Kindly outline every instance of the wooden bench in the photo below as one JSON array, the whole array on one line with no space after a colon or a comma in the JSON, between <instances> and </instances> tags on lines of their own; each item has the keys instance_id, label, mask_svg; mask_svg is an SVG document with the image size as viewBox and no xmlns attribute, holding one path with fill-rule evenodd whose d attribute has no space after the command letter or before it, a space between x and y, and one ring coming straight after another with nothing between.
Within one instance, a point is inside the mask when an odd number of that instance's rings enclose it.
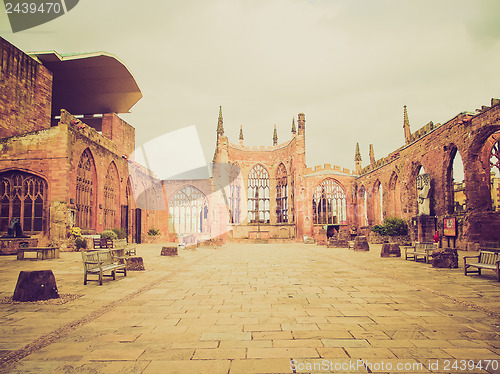
<instances>
[{"instance_id":1,"label":"wooden bench","mask_svg":"<svg viewBox=\"0 0 500 374\"><path fill-rule=\"evenodd\" d=\"M17 251L17 260L23 260L28 258L25 258L25 253L36 253L36 259L40 259L42 260L59 258L59 247L20 247Z\"/></svg>"},{"instance_id":2,"label":"wooden bench","mask_svg":"<svg viewBox=\"0 0 500 374\"><path fill-rule=\"evenodd\" d=\"M496 275L497 281L500 281L500 253L491 251L481 250L478 256L464 256L464 274L476 274L481 275L481 270L486 269L495 271ZM471 259L472 258L476 258L478 259L476 263L467 263L467 259ZM476 270L470 270L471 267L478 269Z\"/></svg>"},{"instance_id":3,"label":"wooden bench","mask_svg":"<svg viewBox=\"0 0 500 374\"><path fill-rule=\"evenodd\" d=\"M82 258L84 270L84 285L87 284L89 274L98 275L98 280L101 286L102 284L104 276L112 276L114 281L116 278L116 273L121 272L126 276L126 263L118 263L116 259L114 259L111 251L107 250L97 250L99 251L82 252ZM111 271L111 275L107 275L103 273Z\"/></svg>"},{"instance_id":4,"label":"wooden bench","mask_svg":"<svg viewBox=\"0 0 500 374\"><path fill-rule=\"evenodd\" d=\"M428 264L433 250L437 249L437 243L427 242L416 242L414 246L408 246L404 247L405 251L405 260L411 259L415 261L419 261L419 257Z\"/></svg>"},{"instance_id":5,"label":"wooden bench","mask_svg":"<svg viewBox=\"0 0 500 374\"><path fill-rule=\"evenodd\" d=\"M113 240L109 238L95 238L94 240L93 238L94 249L106 249L113 248Z\"/></svg>"},{"instance_id":6,"label":"wooden bench","mask_svg":"<svg viewBox=\"0 0 500 374\"><path fill-rule=\"evenodd\" d=\"M122 256L135 256L136 254L136 247L128 245L126 239L119 239L114 241L113 245L114 245L113 249L124 249L124 254L123 252Z\"/></svg>"}]
</instances>

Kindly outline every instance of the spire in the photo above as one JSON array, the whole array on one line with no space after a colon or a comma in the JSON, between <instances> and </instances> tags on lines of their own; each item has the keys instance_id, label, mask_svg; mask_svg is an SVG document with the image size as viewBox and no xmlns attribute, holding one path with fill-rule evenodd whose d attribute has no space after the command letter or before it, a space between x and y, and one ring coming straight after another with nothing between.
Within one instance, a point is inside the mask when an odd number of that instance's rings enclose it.
<instances>
[{"instance_id":1,"label":"spire","mask_svg":"<svg viewBox=\"0 0 500 374\"><path fill-rule=\"evenodd\" d=\"M357 161L361 161L361 159L362 161L359 147L359 143L357 143L356 146L355 159L353 160Z\"/></svg>"},{"instance_id":2,"label":"spire","mask_svg":"<svg viewBox=\"0 0 500 374\"><path fill-rule=\"evenodd\" d=\"M217 134L218 136L219 137L224 135L223 121L222 112L222 108L220 105L220 108L218 120Z\"/></svg>"},{"instance_id":3,"label":"spire","mask_svg":"<svg viewBox=\"0 0 500 374\"><path fill-rule=\"evenodd\" d=\"M298 135L305 135L305 114L303 113L299 113L298 116Z\"/></svg>"},{"instance_id":4,"label":"spire","mask_svg":"<svg viewBox=\"0 0 500 374\"><path fill-rule=\"evenodd\" d=\"M296 131L295 120L293 116L292 123L292 134L296 134Z\"/></svg>"},{"instance_id":5,"label":"spire","mask_svg":"<svg viewBox=\"0 0 500 374\"><path fill-rule=\"evenodd\" d=\"M277 145L278 139L277 131L276 126L275 124L274 126L273 142L273 145Z\"/></svg>"},{"instance_id":6,"label":"spire","mask_svg":"<svg viewBox=\"0 0 500 374\"><path fill-rule=\"evenodd\" d=\"M244 139L243 134L242 125L240 125L240 129L239 140L241 146L243 146L243 141Z\"/></svg>"},{"instance_id":7,"label":"spire","mask_svg":"<svg viewBox=\"0 0 500 374\"><path fill-rule=\"evenodd\" d=\"M359 148L359 143L357 143L356 145L355 160L354 158L355 162L356 173L359 175L361 174L361 156Z\"/></svg>"},{"instance_id":8,"label":"spire","mask_svg":"<svg viewBox=\"0 0 500 374\"><path fill-rule=\"evenodd\" d=\"M408 118L407 110L407 106L405 104L404 107L404 122L403 126L404 130L405 142L406 144L410 143L411 133L410 126Z\"/></svg>"},{"instance_id":9,"label":"spire","mask_svg":"<svg viewBox=\"0 0 500 374\"><path fill-rule=\"evenodd\" d=\"M373 144L370 144L369 146L369 150L370 164L374 164L375 163L375 159L374 152Z\"/></svg>"}]
</instances>

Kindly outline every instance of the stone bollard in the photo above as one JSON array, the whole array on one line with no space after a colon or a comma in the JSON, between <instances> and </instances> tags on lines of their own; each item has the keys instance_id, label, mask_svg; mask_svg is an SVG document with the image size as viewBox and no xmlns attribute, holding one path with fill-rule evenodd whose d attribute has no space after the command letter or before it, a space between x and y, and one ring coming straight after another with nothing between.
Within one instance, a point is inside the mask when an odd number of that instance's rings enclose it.
<instances>
[{"instance_id":1,"label":"stone bollard","mask_svg":"<svg viewBox=\"0 0 500 374\"><path fill-rule=\"evenodd\" d=\"M177 247L169 246L164 246L163 248L162 246L161 255L164 256L174 256L178 255L178 251Z\"/></svg>"},{"instance_id":2,"label":"stone bollard","mask_svg":"<svg viewBox=\"0 0 500 374\"><path fill-rule=\"evenodd\" d=\"M145 270L145 269L142 257L138 257L134 256L135 257L130 257L126 258L126 269L132 271L138 271Z\"/></svg>"},{"instance_id":3,"label":"stone bollard","mask_svg":"<svg viewBox=\"0 0 500 374\"><path fill-rule=\"evenodd\" d=\"M13 301L20 301L24 302L44 300L59 298L58 290L56 285L56 281L52 270L42 270L40 271L21 271L19 275L13 297Z\"/></svg>"},{"instance_id":4,"label":"stone bollard","mask_svg":"<svg viewBox=\"0 0 500 374\"><path fill-rule=\"evenodd\" d=\"M401 251L398 243L383 243L382 246L381 253L381 257L385 258L388 257L401 257Z\"/></svg>"},{"instance_id":5,"label":"stone bollard","mask_svg":"<svg viewBox=\"0 0 500 374\"><path fill-rule=\"evenodd\" d=\"M353 250L356 251L369 251L369 244L368 244L366 236L356 236L354 241L354 245Z\"/></svg>"}]
</instances>

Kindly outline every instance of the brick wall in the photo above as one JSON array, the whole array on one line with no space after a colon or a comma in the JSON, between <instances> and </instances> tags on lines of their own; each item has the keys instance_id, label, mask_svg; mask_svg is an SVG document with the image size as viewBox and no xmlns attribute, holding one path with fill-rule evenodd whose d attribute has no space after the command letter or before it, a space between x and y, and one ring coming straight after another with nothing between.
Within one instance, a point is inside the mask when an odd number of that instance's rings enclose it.
<instances>
[{"instance_id":1,"label":"brick wall","mask_svg":"<svg viewBox=\"0 0 500 374\"><path fill-rule=\"evenodd\" d=\"M0 138L7 137L43 129L50 127L52 91L52 73L33 59L0 37Z\"/></svg>"}]
</instances>

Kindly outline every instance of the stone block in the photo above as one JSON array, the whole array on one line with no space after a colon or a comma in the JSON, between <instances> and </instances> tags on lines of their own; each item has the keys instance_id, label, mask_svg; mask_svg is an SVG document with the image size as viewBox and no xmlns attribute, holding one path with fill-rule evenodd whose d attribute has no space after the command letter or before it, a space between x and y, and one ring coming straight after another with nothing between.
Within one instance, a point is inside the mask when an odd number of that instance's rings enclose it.
<instances>
[{"instance_id":1,"label":"stone block","mask_svg":"<svg viewBox=\"0 0 500 374\"><path fill-rule=\"evenodd\" d=\"M42 270L38 271L21 271L19 275L13 297L13 300L23 302L45 300L59 298L58 290L56 285L56 281L52 270Z\"/></svg>"},{"instance_id":2,"label":"stone block","mask_svg":"<svg viewBox=\"0 0 500 374\"><path fill-rule=\"evenodd\" d=\"M437 268L458 268L458 254L456 248L440 248L432 251L432 257L431 261L432 267Z\"/></svg>"},{"instance_id":3,"label":"stone block","mask_svg":"<svg viewBox=\"0 0 500 374\"><path fill-rule=\"evenodd\" d=\"M369 244L368 244L366 236L356 236L354 240L354 248L353 246L354 251L369 251Z\"/></svg>"},{"instance_id":4,"label":"stone block","mask_svg":"<svg viewBox=\"0 0 500 374\"><path fill-rule=\"evenodd\" d=\"M178 251L177 247L171 246L164 246L163 248L162 246L161 255L164 256L174 256L178 255Z\"/></svg>"},{"instance_id":5,"label":"stone block","mask_svg":"<svg viewBox=\"0 0 500 374\"><path fill-rule=\"evenodd\" d=\"M135 257L130 257L126 258L126 266L127 270L134 271L138 271L145 270L145 268L143 262L143 258L141 257L133 256Z\"/></svg>"},{"instance_id":6,"label":"stone block","mask_svg":"<svg viewBox=\"0 0 500 374\"><path fill-rule=\"evenodd\" d=\"M388 257L401 257L401 251L398 243L383 243L382 246L381 253L381 257L385 258Z\"/></svg>"}]
</instances>

